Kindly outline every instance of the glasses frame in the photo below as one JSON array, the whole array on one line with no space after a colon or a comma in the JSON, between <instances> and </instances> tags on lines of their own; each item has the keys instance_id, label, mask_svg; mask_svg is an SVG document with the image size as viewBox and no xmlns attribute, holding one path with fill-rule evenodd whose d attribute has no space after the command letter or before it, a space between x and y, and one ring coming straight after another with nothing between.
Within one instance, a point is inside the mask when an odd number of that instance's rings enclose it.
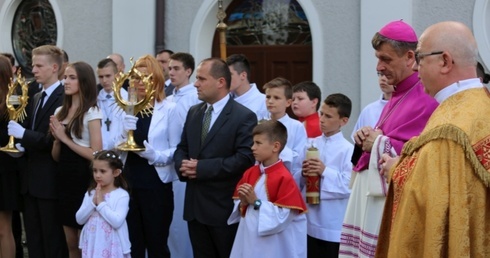
<instances>
[{"instance_id":1,"label":"glasses frame","mask_svg":"<svg viewBox=\"0 0 490 258\"><path fill-rule=\"evenodd\" d=\"M419 53L417 50L415 53L415 60L417 65L419 65L421 58L428 56L435 55L440 55L444 53L444 51L435 51L427 53Z\"/></svg>"}]
</instances>

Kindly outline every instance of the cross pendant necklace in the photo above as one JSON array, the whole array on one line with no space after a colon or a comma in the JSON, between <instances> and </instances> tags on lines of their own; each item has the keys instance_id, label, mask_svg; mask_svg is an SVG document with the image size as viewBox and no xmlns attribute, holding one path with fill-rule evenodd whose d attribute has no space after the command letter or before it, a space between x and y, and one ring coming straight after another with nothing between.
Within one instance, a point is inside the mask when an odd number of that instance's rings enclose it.
<instances>
[{"instance_id":1,"label":"cross pendant necklace","mask_svg":"<svg viewBox=\"0 0 490 258\"><path fill-rule=\"evenodd\" d=\"M108 117L104 123L106 126L107 131L110 131L111 119L110 121Z\"/></svg>"},{"instance_id":2,"label":"cross pendant necklace","mask_svg":"<svg viewBox=\"0 0 490 258\"><path fill-rule=\"evenodd\" d=\"M399 105L407 96L415 87L419 81L417 81L399 100L384 117L379 120L375 127L375 130L379 129L384 123L391 115ZM392 97L393 99L393 96Z\"/></svg>"}]
</instances>

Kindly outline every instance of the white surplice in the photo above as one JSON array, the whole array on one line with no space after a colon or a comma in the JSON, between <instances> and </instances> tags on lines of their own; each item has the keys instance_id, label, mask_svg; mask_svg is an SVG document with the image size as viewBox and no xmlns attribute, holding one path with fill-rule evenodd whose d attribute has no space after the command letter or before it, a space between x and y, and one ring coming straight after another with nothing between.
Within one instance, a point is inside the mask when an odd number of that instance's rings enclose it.
<instances>
[{"instance_id":1,"label":"white surplice","mask_svg":"<svg viewBox=\"0 0 490 258\"><path fill-rule=\"evenodd\" d=\"M262 170L262 174L254 189L258 199L262 199L262 204L258 210L254 210L253 205L248 205L245 217L241 218L239 207L240 200L235 200L235 206L233 211L228 220L228 224L233 224L240 221L230 257L232 258L243 257L270 257L293 258L306 257L306 220L305 213L301 214L296 210L292 210L275 206L272 202L268 201L265 184L266 177Z\"/></svg>"}]
</instances>

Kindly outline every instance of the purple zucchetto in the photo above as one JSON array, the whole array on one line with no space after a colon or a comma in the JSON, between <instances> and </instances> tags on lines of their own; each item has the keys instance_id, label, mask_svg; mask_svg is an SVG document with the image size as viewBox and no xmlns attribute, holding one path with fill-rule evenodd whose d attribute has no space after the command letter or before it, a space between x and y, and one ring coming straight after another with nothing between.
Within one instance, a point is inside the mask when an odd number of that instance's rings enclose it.
<instances>
[{"instance_id":1,"label":"purple zucchetto","mask_svg":"<svg viewBox=\"0 0 490 258\"><path fill-rule=\"evenodd\" d=\"M411 26L401 20L397 21L393 21L384 26L379 32L379 34L387 38L397 41L414 43L418 41L417 36L415 32Z\"/></svg>"}]
</instances>

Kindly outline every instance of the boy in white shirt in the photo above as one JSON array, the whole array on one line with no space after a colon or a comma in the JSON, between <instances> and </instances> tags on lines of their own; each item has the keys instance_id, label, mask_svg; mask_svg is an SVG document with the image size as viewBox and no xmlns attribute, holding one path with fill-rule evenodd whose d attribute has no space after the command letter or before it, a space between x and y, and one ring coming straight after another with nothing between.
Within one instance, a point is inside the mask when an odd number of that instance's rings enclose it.
<instances>
[{"instance_id":1,"label":"boy in white shirt","mask_svg":"<svg viewBox=\"0 0 490 258\"><path fill-rule=\"evenodd\" d=\"M286 146L279 156L281 158L292 174L300 189L302 189L304 184L302 183L301 174L302 161L304 160L305 148L307 141L307 134L305 128L302 123L289 117L286 110L292 103L292 84L286 78L278 77L264 84L264 88L266 96L266 105L269 112L271 120L278 121L282 123L287 129L288 137Z\"/></svg>"},{"instance_id":2,"label":"boy in white shirt","mask_svg":"<svg viewBox=\"0 0 490 258\"><path fill-rule=\"evenodd\" d=\"M277 121L266 121L257 125L253 131L253 141L252 152L258 163L246 171L238 183L233 196L235 200L235 207L228 220L229 225L240 221L230 257L306 257L306 222L305 218L306 206L300 191L290 173L279 158L279 154L286 144L287 136L287 131L284 125Z\"/></svg>"},{"instance_id":3,"label":"boy in white shirt","mask_svg":"<svg viewBox=\"0 0 490 258\"><path fill-rule=\"evenodd\" d=\"M113 89L113 84L115 81L115 77L118 72L116 63L112 59L106 58L100 61L97 66L97 73L100 85L103 87L99 92L97 99L97 104L103 114L102 125L101 130L102 134L103 150L109 150L115 148L116 140L123 132L123 128L122 124L125 114L123 110L116 104ZM126 100L128 95L127 91L121 88L121 96Z\"/></svg>"},{"instance_id":4,"label":"boy in white shirt","mask_svg":"<svg viewBox=\"0 0 490 258\"><path fill-rule=\"evenodd\" d=\"M176 103L174 114L176 115L172 119L172 123L179 123L183 129L189 108L201 102L198 98L197 90L190 81L190 77L193 73L195 66L195 60L191 54L182 52L178 52L171 55L168 67L169 71L169 75L171 82L174 87L173 95L167 96L167 100ZM173 257L181 257L183 258L192 257L192 249L187 227L187 223L183 219L184 202L186 183L177 180L173 182L174 204L174 208L173 219L170 228L168 243L170 251Z\"/></svg>"},{"instance_id":5,"label":"boy in white shirt","mask_svg":"<svg viewBox=\"0 0 490 258\"><path fill-rule=\"evenodd\" d=\"M249 62L245 55L241 54L232 54L226 60L226 62L229 67L232 76L231 79L230 93L234 100L248 108L256 114L259 121L268 116L265 100L265 95L259 91L255 83L250 83L250 76L251 70Z\"/></svg>"},{"instance_id":6,"label":"boy in white shirt","mask_svg":"<svg viewBox=\"0 0 490 258\"><path fill-rule=\"evenodd\" d=\"M352 143L345 139L341 131L341 127L347 124L351 111L351 100L343 94L331 94L324 101L320 110L320 127L323 134L315 139L313 145L319 150L319 158L308 159L303 162L303 176L320 176L320 204L308 204L307 224L308 240L307 239L308 258L319 257L338 257L340 238L343 220L350 194L349 184L352 168L351 158L354 147Z\"/></svg>"}]
</instances>

